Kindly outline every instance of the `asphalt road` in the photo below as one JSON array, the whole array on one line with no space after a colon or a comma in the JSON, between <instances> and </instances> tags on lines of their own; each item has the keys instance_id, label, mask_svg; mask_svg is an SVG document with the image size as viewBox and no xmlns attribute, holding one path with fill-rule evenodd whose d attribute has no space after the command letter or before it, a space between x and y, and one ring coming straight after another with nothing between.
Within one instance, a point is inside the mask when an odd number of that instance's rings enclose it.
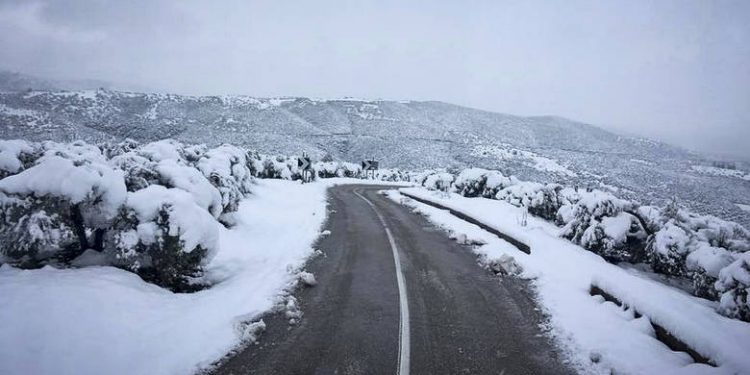
<instances>
[{"instance_id":1,"label":"asphalt road","mask_svg":"<svg viewBox=\"0 0 750 375\"><path fill-rule=\"evenodd\" d=\"M221 374L563 374L574 372L560 360L559 350L543 335L539 326L543 318L537 311L526 281L510 278L499 278L479 267L475 257L467 247L458 244L419 215L379 194L383 186L348 186L333 187L329 192L330 214L326 227L332 234L320 240L316 247L327 255L312 260L307 268L316 275L319 285L297 292L304 316L300 323L291 327L282 313L264 317L268 327L259 341L225 361L214 373ZM402 278L400 289L397 269L400 265Z\"/></svg>"}]
</instances>

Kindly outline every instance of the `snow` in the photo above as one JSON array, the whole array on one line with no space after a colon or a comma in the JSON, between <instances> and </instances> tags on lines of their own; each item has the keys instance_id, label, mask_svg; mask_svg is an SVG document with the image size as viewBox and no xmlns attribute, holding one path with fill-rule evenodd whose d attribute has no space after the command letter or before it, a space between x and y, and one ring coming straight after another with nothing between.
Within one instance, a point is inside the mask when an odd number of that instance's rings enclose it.
<instances>
[{"instance_id":1,"label":"snow","mask_svg":"<svg viewBox=\"0 0 750 375\"><path fill-rule=\"evenodd\" d=\"M632 215L620 212L616 217L604 217L601 222L604 229L605 234L616 242L621 243L625 242L627 233L629 232L633 218Z\"/></svg>"},{"instance_id":2,"label":"snow","mask_svg":"<svg viewBox=\"0 0 750 375\"><path fill-rule=\"evenodd\" d=\"M740 170L724 168L720 168L711 166L694 165L690 167L694 171L698 173L703 174L714 176L727 177L732 177L750 181L750 174Z\"/></svg>"},{"instance_id":3,"label":"snow","mask_svg":"<svg viewBox=\"0 0 750 375\"><path fill-rule=\"evenodd\" d=\"M687 244L689 240L688 234L681 228L673 223L670 222L666 224L664 228L656 233L654 239L654 250L666 256L669 252L669 249L674 249L677 251L687 251Z\"/></svg>"},{"instance_id":4,"label":"snow","mask_svg":"<svg viewBox=\"0 0 750 375\"><path fill-rule=\"evenodd\" d=\"M502 161L516 160L524 162L527 165L539 171L548 172L568 177L577 177L578 175L571 170L559 164L556 160L542 156L530 151L517 149L505 144L494 144L492 145L477 145L471 150L471 155L481 157L485 157L490 156Z\"/></svg>"},{"instance_id":5,"label":"snow","mask_svg":"<svg viewBox=\"0 0 750 375\"><path fill-rule=\"evenodd\" d=\"M21 270L4 264L0 269L0 354L0 374L187 374L205 369L242 343L255 341L266 326L259 318L276 306L285 305L292 320L298 320L302 313L288 291L300 282L311 287L316 283L315 277L301 268L314 250L311 245L320 236L330 232L321 230L326 217L326 189L337 184L372 184L371 180L332 178L308 184L283 180L258 180L253 187L253 194L241 201L231 230L218 225L208 212L198 206L189 193L180 189L153 185L129 194L126 205L148 220L165 200L176 210L169 220L177 219L177 230L217 232L218 250L205 268L205 279L213 283L211 287L195 293L175 293L144 281L134 273L112 267L95 266L102 261L100 254L88 250L71 263L79 269L57 269L49 266L34 270ZM181 235L188 241L210 241L211 233ZM124 234L124 241L138 242L138 233ZM139 229L141 235L157 228L146 225ZM404 184L377 182L397 186Z\"/></svg>"},{"instance_id":6,"label":"snow","mask_svg":"<svg viewBox=\"0 0 750 375\"><path fill-rule=\"evenodd\" d=\"M735 205L743 211L748 212L750 212L750 205L746 204L735 203Z\"/></svg>"},{"instance_id":7,"label":"snow","mask_svg":"<svg viewBox=\"0 0 750 375\"><path fill-rule=\"evenodd\" d=\"M689 270L704 270L711 277L718 278L721 269L732 263L733 259L729 252L722 248L713 247L703 242L700 247L688 255L686 261L686 265Z\"/></svg>"},{"instance_id":8,"label":"snow","mask_svg":"<svg viewBox=\"0 0 750 375\"><path fill-rule=\"evenodd\" d=\"M204 209L210 212L214 217L218 218L222 211L222 198L219 190L212 186L201 172L194 168L178 164L175 160L169 159L161 162L156 166L156 170L167 183L190 193L197 204Z\"/></svg>"},{"instance_id":9,"label":"snow","mask_svg":"<svg viewBox=\"0 0 750 375\"><path fill-rule=\"evenodd\" d=\"M22 153L29 153L33 152L33 148L28 142L21 140L0 140L0 171L6 171L12 173L16 173L23 167L19 157Z\"/></svg>"},{"instance_id":10,"label":"snow","mask_svg":"<svg viewBox=\"0 0 750 375\"><path fill-rule=\"evenodd\" d=\"M4 104L0 103L0 113L12 116L31 116L35 117L40 115L38 112L31 110L19 108L11 108Z\"/></svg>"},{"instance_id":11,"label":"snow","mask_svg":"<svg viewBox=\"0 0 750 375\"><path fill-rule=\"evenodd\" d=\"M11 194L43 196L50 195L68 199L73 203L79 203L92 196L100 197L102 210L106 217L113 217L120 205L125 201L126 193L122 171L112 169L102 164L94 163L76 166L73 161L59 156L49 156L43 158L38 164L18 174L10 176L0 180L0 191Z\"/></svg>"},{"instance_id":12,"label":"snow","mask_svg":"<svg viewBox=\"0 0 750 375\"><path fill-rule=\"evenodd\" d=\"M49 267L36 270L21 270L6 265L0 268L0 345L0 374L186 374L207 367L250 336L260 324L249 324L277 304L284 288L296 281L297 275L288 271L298 269L312 252L311 244L319 235L326 214L325 187L338 182L306 184L276 180L261 180L254 188L254 195L242 201L237 215L237 225L231 229L218 228L219 251L207 267L207 277L217 283L211 288L191 294L177 294L145 282L133 273L110 267L89 267L78 269L56 269ZM139 202L139 210L148 211L147 202ZM295 233L291 237L280 233ZM150 194L161 193L153 189Z\"/></svg>"},{"instance_id":13,"label":"snow","mask_svg":"<svg viewBox=\"0 0 750 375\"><path fill-rule=\"evenodd\" d=\"M550 334L566 351L581 372L589 373L642 373L743 373L750 367L750 357L746 354L750 345L750 324L724 317L715 312L711 303L609 263L595 254L558 237L559 228L539 218L529 217L527 226L521 226L515 219L523 214L523 208L515 207L506 202L481 198L465 198L456 194L434 193L421 188L409 188L401 190L463 212L522 241L531 247L531 254L522 253L506 242L442 210L409 200L396 193L390 194L393 199L410 205L433 222L455 234L460 233L481 244L472 248L486 265L513 257L523 270L519 276L530 280L536 291L539 303L549 318ZM660 325L703 355L716 361L718 368L694 364L687 354L672 351L656 339L648 319ZM593 283L633 308L625 309L588 294ZM748 274L744 268L737 266L737 276L741 278ZM727 282L731 282L730 271L725 268ZM633 309L644 315L636 319ZM598 363L592 363L591 357L599 357Z\"/></svg>"},{"instance_id":14,"label":"snow","mask_svg":"<svg viewBox=\"0 0 750 375\"><path fill-rule=\"evenodd\" d=\"M198 246L208 250L215 250L217 246L219 230L220 226L208 212L195 203L191 194L179 189L169 188L159 185L152 185L134 192L128 193L127 206L134 210L140 223L138 227L139 237L146 243L153 243L155 240L150 230L153 226L152 223L157 220L160 209L166 205L170 213L169 218L169 236L179 236L184 243L185 252L189 253ZM206 257L210 259L212 254ZM144 233L144 228L148 228Z\"/></svg>"},{"instance_id":15,"label":"snow","mask_svg":"<svg viewBox=\"0 0 750 375\"><path fill-rule=\"evenodd\" d=\"M181 146L179 143L173 140L160 140L143 145L138 151L141 154L153 161L172 160L180 160L181 156L178 150Z\"/></svg>"}]
</instances>

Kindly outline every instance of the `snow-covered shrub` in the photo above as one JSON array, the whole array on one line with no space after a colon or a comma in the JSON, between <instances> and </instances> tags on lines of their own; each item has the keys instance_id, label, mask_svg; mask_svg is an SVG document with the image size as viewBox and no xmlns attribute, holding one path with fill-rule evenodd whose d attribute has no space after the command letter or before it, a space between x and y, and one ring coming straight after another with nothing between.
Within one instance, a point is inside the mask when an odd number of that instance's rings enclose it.
<instances>
[{"instance_id":1,"label":"snow-covered shrub","mask_svg":"<svg viewBox=\"0 0 750 375\"><path fill-rule=\"evenodd\" d=\"M725 249L711 246L707 243L701 241L698 248L687 255L686 260L686 267L692 280L693 286L693 293L698 296L718 301L719 293L715 288L715 284L718 279L720 271L732 263L735 259L730 252Z\"/></svg>"},{"instance_id":2,"label":"snow-covered shrub","mask_svg":"<svg viewBox=\"0 0 750 375\"><path fill-rule=\"evenodd\" d=\"M323 178L329 178L338 177L337 173L338 169L338 163L331 161L324 162L314 163L314 169L318 177Z\"/></svg>"},{"instance_id":3,"label":"snow-covered shrub","mask_svg":"<svg viewBox=\"0 0 750 375\"><path fill-rule=\"evenodd\" d=\"M134 151L141 146L139 142L129 138L121 142L116 143L112 143L106 142L100 145L103 155L108 159L112 159L120 155Z\"/></svg>"},{"instance_id":4,"label":"snow-covered shrub","mask_svg":"<svg viewBox=\"0 0 750 375\"><path fill-rule=\"evenodd\" d=\"M21 140L0 140L0 179L10 175L15 174L29 167L33 162L39 156L34 147L28 142Z\"/></svg>"},{"instance_id":5,"label":"snow-covered shrub","mask_svg":"<svg viewBox=\"0 0 750 375\"><path fill-rule=\"evenodd\" d=\"M160 183L161 177L156 168L158 162L151 161L147 157L140 155L136 152L130 151L115 156L110 160L110 164L124 172L125 183L127 190L131 192L139 190L151 185Z\"/></svg>"},{"instance_id":6,"label":"snow-covered shrub","mask_svg":"<svg viewBox=\"0 0 750 375\"><path fill-rule=\"evenodd\" d=\"M322 162L314 163L313 168L319 178L330 178L339 177L358 178L362 176L362 170L360 166L353 163L341 162L328 161L326 162Z\"/></svg>"},{"instance_id":7,"label":"snow-covered shrub","mask_svg":"<svg viewBox=\"0 0 750 375\"><path fill-rule=\"evenodd\" d=\"M515 178L504 176L500 171L494 171L478 168L469 168L461 171L454 181L454 191L459 194L466 197L479 197L494 198L498 191L511 185L518 182Z\"/></svg>"},{"instance_id":8,"label":"snow-covered shrub","mask_svg":"<svg viewBox=\"0 0 750 375\"><path fill-rule=\"evenodd\" d=\"M562 205L556 214L558 221L567 222L561 232L562 236L612 261L629 261L636 260L642 256L641 251L647 235L636 217L625 211L632 211L635 205L631 202L622 200L606 192L595 190L588 192L580 192L576 203Z\"/></svg>"},{"instance_id":9,"label":"snow-covered shrub","mask_svg":"<svg viewBox=\"0 0 750 375\"><path fill-rule=\"evenodd\" d=\"M649 219L651 228L658 228L649 238L646 250L655 271L669 275L678 276L688 276L691 272L694 279L694 283L699 286L696 290L696 294L709 296L713 293L704 290L703 284L711 280L703 281L705 274L715 278L718 271L710 272L701 265L726 263L726 252L745 252L750 250L750 233L743 227L736 223L725 221L710 215L699 215L679 208L673 200L661 211L659 219L654 219L652 214ZM699 263L686 264L689 254L701 250L692 259L702 259Z\"/></svg>"},{"instance_id":10,"label":"snow-covered shrub","mask_svg":"<svg viewBox=\"0 0 750 375\"><path fill-rule=\"evenodd\" d=\"M49 260L65 250L80 249L80 244L73 227L72 217L62 214L70 208L66 203L61 207L53 207L54 201L44 200L39 200L29 197L21 199L0 193L0 263L11 263L26 268L34 268Z\"/></svg>"},{"instance_id":11,"label":"snow-covered shrub","mask_svg":"<svg viewBox=\"0 0 750 375\"><path fill-rule=\"evenodd\" d=\"M298 160L294 159L292 165L292 159L288 159L283 156L272 156L262 155L260 157L260 161L255 173L255 177L267 179L287 179L285 180L301 179L301 175L297 170L296 164ZM293 173L293 168L296 173Z\"/></svg>"},{"instance_id":12,"label":"snow-covered shrub","mask_svg":"<svg viewBox=\"0 0 750 375\"><path fill-rule=\"evenodd\" d=\"M54 250L70 250L69 257L73 257L87 249L101 250L103 246L103 236L125 199L126 193L122 172L98 161L100 153L84 145L73 144L68 148L51 145L37 164L19 173L0 180L0 189L8 206L4 205L3 213L4 217L0 229L2 246L16 246L23 236L33 242L24 249L25 244L16 248L21 251L4 251L5 260L14 263L41 262ZM38 233L43 228L50 233Z\"/></svg>"},{"instance_id":13,"label":"snow-covered shrub","mask_svg":"<svg viewBox=\"0 0 750 375\"><path fill-rule=\"evenodd\" d=\"M526 207L531 214L549 220L553 220L557 217L557 213L562 205L562 201L558 196L558 192L563 188L559 185L555 184L549 184L545 185L537 183L516 181L516 183L497 192L495 199L502 200L519 207Z\"/></svg>"},{"instance_id":14,"label":"snow-covered shrub","mask_svg":"<svg viewBox=\"0 0 750 375\"><path fill-rule=\"evenodd\" d=\"M434 171L421 177L421 185L429 189L433 190L448 191L450 188L455 178L453 174L446 172Z\"/></svg>"},{"instance_id":15,"label":"snow-covered shrub","mask_svg":"<svg viewBox=\"0 0 750 375\"><path fill-rule=\"evenodd\" d=\"M237 147L226 144L212 149L205 152L196 163L197 167L210 182L220 193L223 212L233 212L237 210L240 200L250 194L252 186L252 172L248 166L247 153ZM206 199L209 193L205 191Z\"/></svg>"},{"instance_id":16,"label":"snow-covered shrub","mask_svg":"<svg viewBox=\"0 0 750 375\"><path fill-rule=\"evenodd\" d=\"M688 233L680 226L675 223L674 219L670 219L662 228L649 238L646 250L649 258L649 262L654 270L659 273L674 276L684 276L687 270L685 264L685 260L689 252L688 244L690 243L690 238Z\"/></svg>"},{"instance_id":17,"label":"snow-covered shrub","mask_svg":"<svg viewBox=\"0 0 750 375\"><path fill-rule=\"evenodd\" d=\"M180 189L152 185L144 189L128 193L127 202L121 209L107 237L107 247L106 251L116 266L136 272L146 280L176 291L188 291L194 289L195 279L201 275L202 268L214 255L218 247L218 224L214 217L196 203L192 195Z\"/></svg>"},{"instance_id":18,"label":"snow-covered shrub","mask_svg":"<svg viewBox=\"0 0 750 375\"><path fill-rule=\"evenodd\" d=\"M723 268L719 273L718 281L716 283L716 288L721 294L718 311L724 315L745 321L750 321L750 305L748 299L748 294L750 291L750 252L746 252L739 255L735 261L728 266Z\"/></svg>"},{"instance_id":19,"label":"snow-covered shrub","mask_svg":"<svg viewBox=\"0 0 750 375\"><path fill-rule=\"evenodd\" d=\"M374 175L374 179L379 181L398 182L407 182L412 180L411 175L407 172L403 171L399 169L395 169L384 168L375 171Z\"/></svg>"}]
</instances>

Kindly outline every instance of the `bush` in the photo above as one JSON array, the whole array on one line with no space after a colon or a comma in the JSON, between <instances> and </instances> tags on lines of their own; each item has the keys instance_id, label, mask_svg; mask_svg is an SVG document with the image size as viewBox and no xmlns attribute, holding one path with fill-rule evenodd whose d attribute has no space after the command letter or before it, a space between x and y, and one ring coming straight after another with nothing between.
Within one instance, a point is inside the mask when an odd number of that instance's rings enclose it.
<instances>
[{"instance_id":1,"label":"bush","mask_svg":"<svg viewBox=\"0 0 750 375\"><path fill-rule=\"evenodd\" d=\"M745 321L750 321L750 304L748 304L748 291L750 291L750 253L746 252L739 255L735 261L720 271L718 279L716 283L716 288L721 294L718 311L724 315Z\"/></svg>"},{"instance_id":2,"label":"bush","mask_svg":"<svg viewBox=\"0 0 750 375\"><path fill-rule=\"evenodd\" d=\"M446 172L432 172L421 177L422 181L421 184L429 189L442 191L447 192L450 188L455 178L453 174Z\"/></svg>"},{"instance_id":3,"label":"bush","mask_svg":"<svg viewBox=\"0 0 750 375\"><path fill-rule=\"evenodd\" d=\"M74 145L71 150L51 149L33 166L20 173L0 180L0 191L6 197L3 212L4 219L1 228L4 258L10 263L21 265L38 265L50 256L54 248L58 251L66 249L71 251L64 256L71 258L90 248L100 251L102 247L103 233L110 225L126 195L122 172L96 161L95 156L89 161L83 160L80 151L85 148ZM46 229L48 233L40 233L40 229ZM20 241L32 241L24 245Z\"/></svg>"},{"instance_id":4,"label":"bush","mask_svg":"<svg viewBox=\"0 0 750 375\"><path fill-rule=\"evenodd\" d=\"M692 281L694 293L697 296L714 300L718 300L720 295L719 291L714 287L717 281L721 270L731 264L734 260L733 254L725 249L711 246L704 242L699 244L697 249L689 253L686 258L686 268Z\"/></svg>"},{"instance_id":5,"label":"bush","mask_svg":"<svg viewBox=\"0 0 750 375\"><path fill-rule=\"evenodd\" d=\"M172 139L141 145L131 141L97 147L84 142L29 144L22 142L0 142L0 162L5 161L5 178L0 179L0 261L25 268L38 267L48 264L62 266L91 264L76 258L95 257L105 265L114 265L137 273L147 280L176 291L194 291L196 279L217 248L219 219L225 222L226 215L237 209L240 200L251 192L254 156L234 146L223 145L212 149L202 146L185 146Z\"/></svg>"},{"instance_id":6,"label":"bush","mask_svg":"<svg viewBox=\"0 0 750 375\"><path fill-rule=\"evenodd\" d=\"M208 150L205 154L200 157L196 164L198 169L220 193L223 212L227 213L237 211L240 200L250 194L252 186L252 172L248 166L247 153L236 147L229 145L223 145L216 148Z\"/></svg>"},{"instance_id":7,"label":"bush","mask_svg":"<svg viewBox=\"0 0 750 375\"><path fill-rule=\"evenodd\" d=\"M610 261L616 262L625 261L633 261L642 257L642 251L646 238L646 234L639 221L635 216L626 212L633 209L633 203L618 198L608 193L595 190L590 192L581 192L577 197L573 197L567 192L564 198L558 200L559 204L572 198L576 202L562 205L555 216L558 222L566 222L561 232L562 236L601 256Z\"/></svg>"},{"instance_id":8,"label":"bush","mask_svg":"<svg viewBox=\"0 0 750 375\"><path fill-rule=\"evenodd\" d=\"M33 146L26 141L18 140L0 140L0 179L17 173L29 167L39 155Z\"/></svg>"},{"instance_id":9,"label":"bush","mask_svg":"<svg viewBox=\"0 0 750 375\"><path fill-rule=\"evenodd\" d=\"M57 202L64 207L55 207L48 205L56 201L46 200L37 200L32 197L21 199L13 197L0 193L0 262L9 263L26 268L34 268L38 267L66 250L71 251L81 247L75 232L73 223L70 216L63 213L70 212L70 206L63 201Z\"/></svg>"},{"instance_id":10,"label":"bush","mask_svg":"<svg viewBox=\"0 0 750 375\"><path fill-rule=\"evenodd\" d=\"M477 168L463 169L456 178L454 184L454 191L459 194L466 197L479 197L494 198L498 191L517 182L512 178L506 177L501 173L497 171L493 171Z\"/></svg>"},{"instance_id":11,"label":"bush","mask_svg":"<svg viewBox=\"0 0 750 375\"><path fill-rule=\"evenodd\" d=\"M107 239L108 246L106 251L113 261L114 265L137 273L146 280L179 292L195 290L197 278L201 275L202 268L213 256L218 248L218 224L208 212L196 204L190 194L179 189L170 189L155 184L144 189L128 194L127 203L121 209Z\"/></svg>"}]
</instances>

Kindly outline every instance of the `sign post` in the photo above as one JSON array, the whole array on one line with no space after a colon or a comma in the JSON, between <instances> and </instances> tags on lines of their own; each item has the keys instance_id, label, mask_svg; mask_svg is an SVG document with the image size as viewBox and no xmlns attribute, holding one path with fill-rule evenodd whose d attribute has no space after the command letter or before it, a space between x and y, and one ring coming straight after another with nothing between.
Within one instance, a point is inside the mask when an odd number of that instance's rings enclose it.
<instances>
[{"instance_id":1,"label":"sign post","mask_svg":"<svg viewBox=\"0 0 750 375\"><path fill-rule=\"evenodd\" d=\"M301 158L298 158L298 167L302 173L302 178L303 182L310 182L312 179L312 163L310 159L304 151Z\"/></svg>"},{"instance_id":2,"label":"sign post","mask_svg":"<svg viewBox=\"0 0 750 375\"><path fill-rule=\"evenodd\" d=\"M365 173L365 178L370 178L371 175L373 180L375 177L375 171L378 170L379 164L379 162L375 160L365 160L361 162L362 169Z\"/></svg>"}]
</instances>

